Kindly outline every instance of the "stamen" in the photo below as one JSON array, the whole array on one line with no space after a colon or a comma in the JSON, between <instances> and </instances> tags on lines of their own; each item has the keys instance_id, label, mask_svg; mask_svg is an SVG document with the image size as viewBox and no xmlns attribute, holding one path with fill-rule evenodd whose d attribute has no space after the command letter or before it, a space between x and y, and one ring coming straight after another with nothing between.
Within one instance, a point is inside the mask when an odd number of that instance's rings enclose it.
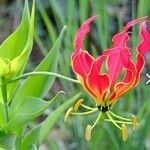
<instances>
[{"instance_id":1,"label":"stamen","mask_svg":"<svg viewBox=\"0 0 150 150\"><path fill-rule=\"evenodd\" d=\"M92 130L94 128L100 119L102 115L101 111L99 114L92 127Z\"/></svg>"},{"instance_id":2,"label":"stamen","mask_svg":"<svg viewBox=\"0 0 150 150\"><path fill-rule=\"evenodd\" d=\"M66 122L69 116L73 110L73 107L70 107L65 114L64 119L65 123Z\"/></svg>"},{"instance_id":3,"label":"stamen","mask_svg":"<svg viewBox=\"0 0 150 150\"><path fill-rule=\"evenodd\" d=\"M111 111L109 111L111 115L119 119L127 121L132 121L132 119L122 117L115 114Z\"/></svg>"},{"instance_id":4,"label":"stamen","mask_svg":"<svg viewBox=\"0 0 150 150\"><path fill-rule=\"evenodd\" d=\"M127 128L125 124L122 124L122 137L123 141L126 141L128 137L128 132Z\"/></svg>"},{"instance_id":5,"label":"stamen","mask_svg":"<svg viewBox=\"0 0 150 150\"><path fill-rule=\"evenodd\" d=\"M74 109L74 111L77 111L79 107L80 107L83 102L83 99L79 99L75 104Z\"/></svg>"},{"instance_id":6,"label":"stamen","mask_svg":"<svg viewBox=\"0 0 150 150\"><path fill-rule=\"evenodd\" d=\"M138 124L137 119L135 116L136 115L132 115L133 124L133 128L134 130L137 129Z\"/></svg>"},{"instance_id":7,"label":"stamen","mask_svg":"<svg viewBox=\"0 0 150 150\"><path fill-rule=\"evenodd\" d=\"M85 134L85 137L87 141L90 141L91 137L91 134L94 127L96 126L102 115L102 113L100 112L93 125L92 126L90 125L87 126Z\"/></svg>"},{"instance_id":8,"label":"stamen","mask_svg":"<svg viewBox=\"0 0 150 150\"><path fill-rule=\"evenodd\" d=\"M113 119L108 111L107 110L106 114L110 120L115 126L121 130L123 129L113 120Z\"/></svg>"},{"instance_id":9,"label":"stamen","mask_svg":"<svg viewBox=\"0 0 150 150\"><path fill-rule=\"evenodd\" d=\"M83 104L81 104L82 107L89 110L93 110L94 108L87 106Z\"/></svg>"},{"instance_id":10,"label":"stamen","mask_svg":"<svg viewBox=\"0 0 150 150\"><path fill-rule=\"evenodd\" d=\"M93 110L80 113L70 113L73 115L86 115L91 114L98 111L97 107L96 109L95 107Z\"/></svg>"},{"instance_id":11,"label":"stamen","mask_svg":"<svg viewBox=\"0 0 150 150\"><path fill-rule=\"evenodd\" d=\"M129 122L117 120L113 120L117 123L124 124L133 124L133 122ZM106 121L110 122L112 121L108 119L104 119L104 121Z\"/></svg>"},{"instance_id":12,"label":"stamen","mask_svg":"<svg viewBox=\"0 0 150 150\"><path fill-rule=\"evenodd\" d=\"M92 140L91 139L92 126L91 125L87 125L85 135L86 140L88 141Z\"/></svg>"}]
</instances>

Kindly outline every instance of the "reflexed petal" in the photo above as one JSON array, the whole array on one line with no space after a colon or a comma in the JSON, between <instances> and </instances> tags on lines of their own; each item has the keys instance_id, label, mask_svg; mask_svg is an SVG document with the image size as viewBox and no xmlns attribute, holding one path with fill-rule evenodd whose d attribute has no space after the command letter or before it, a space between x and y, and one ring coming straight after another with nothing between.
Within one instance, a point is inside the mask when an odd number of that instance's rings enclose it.
<instances>
[{"instance_id":1,"label":"reflexed petal","mask_svg":"<svg viewBox=\"0 0 150 150\"><path fill-rule=\"evenodd\" d=\"M74 72L75 72L84 78L86 77L90 70L92 62L94 61L94 58L87 52L85 51L83 51L75 57L74 58L72 61L72 65Z\"/></svg>"},{"instance_id":2,"label":"reflexed petal","mask_svg":"<svg viewBox=\"0 0 150 150\"><path fill-rule=\"evenodd\" d=\"M138 48L137 48L139 53L143 56L149 49L150 51L150 34L147 30L146 27L146 23L145 22L141 24L140 27L140 33L139 33L141 37L141 41L138 46Z\"/></svg>"},{"instance_id":3,"label":"reflexed petal","mask_svg":"<svg viewBox=\"0 0 150 150\"><path fill-rule=\"evenodd\" d=\"M125 31L129 30L129 28L139 23L147 18L147 16L143 17L142 17L128 22L124 28L124 30L127 30Z\"/></svg>"},{"instance_id":4,"label":"reflexed petal","mask_svg":"<svg viewBox=\"0 0 150 150\"><path fill-rule=\"evenodd\" d=\"M141 24L140 27L140 34L139 32L141 39L141 41L137 47L138 52L137 57L136 67L137 69L136 80L135 84L136 86L139 81L140 79L140 74L142 69L143 69L145 61L144 60L144 54L149 51L150 51L150 34L147 30L146 28L146 24L145 22Z\"/></svg>"},{"instance_id":5,"label":"reflexed petal","mask_svg":"<svg viewBox=\"0 0 150 150\"><path fill-rule=\"evenodd\" d=\"M72 56L72 59L79 53L82 51L83 45L83 41L86 35L86 34L90 32L90 23L97 18L95 17L97 16L93 16L91 17L83 23L79 30L78 31L75 38L74 44L75 48L74 52Z\"/></svg>"},{"instance_id":6,"label":"reflexed petal","mask_svg":"<svg viewBox=\"0 0 150 150\"><path fill-rule=\"evenodd\" d=\"M125 27L124 26L124 31L119 33L115 35L114 36L112 40L113 42L113 47L122 46L126 46L127 43L129 39L128 32L129 28L137 24L146 18L147 17L142 17L144 18L139 18L131 21L127 23Z\"/></svg>"},{"instance_id":7,"label":"reflexed petal","mask_svg":"<svg viewBox=\"0 0 150 150\"><path fill-rule=\"evenodd\" d=\"M137 85L139 83L140 79L140 74L142 69L144 65L144 55L149 49L150 51L150 35L146 28L146 24L144 23L142 23L140 27L140 31L141 41L138 46L137 48L138 50L137 59L137 61L134 68L133 65L126 65L130 67L131 68L127 68L126 76L125 77L122 82L116 84L114 88L114 92L111 96L110 100L117 99L130 89ZM132 25L134 24L132 23L131 23ZM128 26L129 28L129 25ZM135 68L137 69L134 69Z\"/></svg>"}]
</instances>

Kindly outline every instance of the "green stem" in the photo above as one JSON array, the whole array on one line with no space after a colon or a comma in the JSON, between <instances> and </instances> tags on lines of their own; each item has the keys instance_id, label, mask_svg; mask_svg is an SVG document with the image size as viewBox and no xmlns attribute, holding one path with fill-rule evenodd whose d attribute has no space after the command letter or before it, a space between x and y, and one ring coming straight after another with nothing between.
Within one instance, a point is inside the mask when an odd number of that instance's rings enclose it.
<instances>
[{"instance_id":1,"label":"green stem","mask_svg":"<svg viewBox=\"0 0 150 150\"><path fill-rule=\"evenodd\" d=\"M73 79L70 78L56 73L50 72L38 71L40 72L31 72L23 74L12 79L6 82L6 84L7 84L20 80L25 78L29 76L45 75L49 76L53 76L67 80L72 82L80 84L78 83L81 83L77 80Z\"/></svg>"},{"instance_id":2,"label":"green stem","mask_svg":"<svg viewBox=\"0 0 150 150\"><path fill-rule=\"evenodd\" d=\"M3 83L5 83L5 79L6 78L2 77L2 83L2 88L1 86L3 100L4 106L4 110L5 122L7 123L9 120L8 108L7 101L7 86L8 85L4 84Z\"/></svg>"}]
</instances>

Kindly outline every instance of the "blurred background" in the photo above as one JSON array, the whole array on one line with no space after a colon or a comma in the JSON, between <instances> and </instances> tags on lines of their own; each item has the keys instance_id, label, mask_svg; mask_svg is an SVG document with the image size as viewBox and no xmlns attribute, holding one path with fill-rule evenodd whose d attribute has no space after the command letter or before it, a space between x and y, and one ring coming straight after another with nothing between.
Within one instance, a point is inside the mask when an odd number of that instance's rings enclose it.
<instances>
[{"instance_id":1,"label":"blurred background","mask_svg":"<svg viewBox=\"0 0 150 150\"><path fill-rule=\"evenodd\" d=\"M76 78L71 68L70 60L70 56L73 51L73 43L76 31L83 22L92 15L98 15L99 17L92 25L92 32L89 34L84 42L84 47L95 57L102 54L103 50L112 46L111 40L114 34L122 30L123 26L129 21L136 18L150 15L150 0L36 0L36 15L34 45L31 56L26 69L26 72L33 70L51 48L59 34L63 26L66 25L67 27L60 50L60 58L57 72L68 77ZM128 127L129 133L129 139L125 142L122 141L121 134L112 124L103 122L99 123L94 129L92 135L92 140L88 143L84 137L87 124L92 124L96 118L97 114L86 116L72 116L66 124L63 120L64 114L60 117L55 126L50 132L45 142L40 148L42 150L99 150L103 149L120 150L132 149L135 150L150 150L150 85L146 84L147 79L146 73L150 73L150 52L146 56L146 64L141 76L141 82L137 87L131 90L122 97L113 109L113 111L122 116L131 117L132 113L136 115L138 119L139 125L137 130L133 131L132 126ZM17 28L18 24L19 24L24 2L23 0L0 0L0 43ZM45 99L53 96L59 91L64 90L67 94L68 99L80 91L84 92L81 98L84 98L84 102L89 106L94 106L94 103L92 99L81 87L70 82L57 79L49 92L45 97ZM35 121L35 124L43 120L47 114L51 113L56 108L66 100L66 98L55 101L51 108ZM138 30L138 26L132 28L133 34L129 44L135 51L138 41L139 43ZM33 0L29 0L30 5Z\"/></svg>"}]
</instances>

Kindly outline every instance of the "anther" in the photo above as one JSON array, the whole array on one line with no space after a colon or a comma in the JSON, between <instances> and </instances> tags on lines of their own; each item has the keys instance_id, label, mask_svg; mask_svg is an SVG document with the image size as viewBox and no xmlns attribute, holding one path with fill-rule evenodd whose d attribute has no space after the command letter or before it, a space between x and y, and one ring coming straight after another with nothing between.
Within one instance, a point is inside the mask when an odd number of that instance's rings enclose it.
<instances>
[{"instance_id":1,"label":"anther","mask_svg":"<svg viewBox=\"0 0 150 150\"><path fill-rule=\"evenodd\" d=\"M93 129L91 125L87 125L85 135L86 140L89 141L91 140L91 136L92 130Z\"/></svg>"},{"instance_id":2,"label":"anther","mask_svg":"<svg viewBox=\"0 0 150 150\"><path fill-rule=\"evenodd\" d=\"M137 117L136 119L135 115L132 115L133 124L133 128L134 130L137 129L138 124L137 121Z\"/></svg>"},{"instance_id":3,"label":"anther","mask_svg":"<svg viewBox=\"0 0 150 150\"><path fill-rule=\"evenodd\" d=\"M64 119L65 123L66 122L69 116L73 110L73 107L70 107L65 114Z\"/></svg>"},{"instance_id":4,"label":"anther","mask_svg":"<svg viewBox=\"0 0 150 150\"><path fill-rule=\"evenodd\" d=\"M74 109L74 111L77 111L83 102L83 99L79 99L75 104Z\"/></svg>"},{"instance_id":5,"label":"anther","mask_svg":"<svg viewBox=\"0 0 150 150\"><path fill-rule=\"evenodd\" d=\"M126 141L128 137L128 132L127 128L125 124L122 124L122 137L123 141Z\"/></svg>"}]
</instances>

